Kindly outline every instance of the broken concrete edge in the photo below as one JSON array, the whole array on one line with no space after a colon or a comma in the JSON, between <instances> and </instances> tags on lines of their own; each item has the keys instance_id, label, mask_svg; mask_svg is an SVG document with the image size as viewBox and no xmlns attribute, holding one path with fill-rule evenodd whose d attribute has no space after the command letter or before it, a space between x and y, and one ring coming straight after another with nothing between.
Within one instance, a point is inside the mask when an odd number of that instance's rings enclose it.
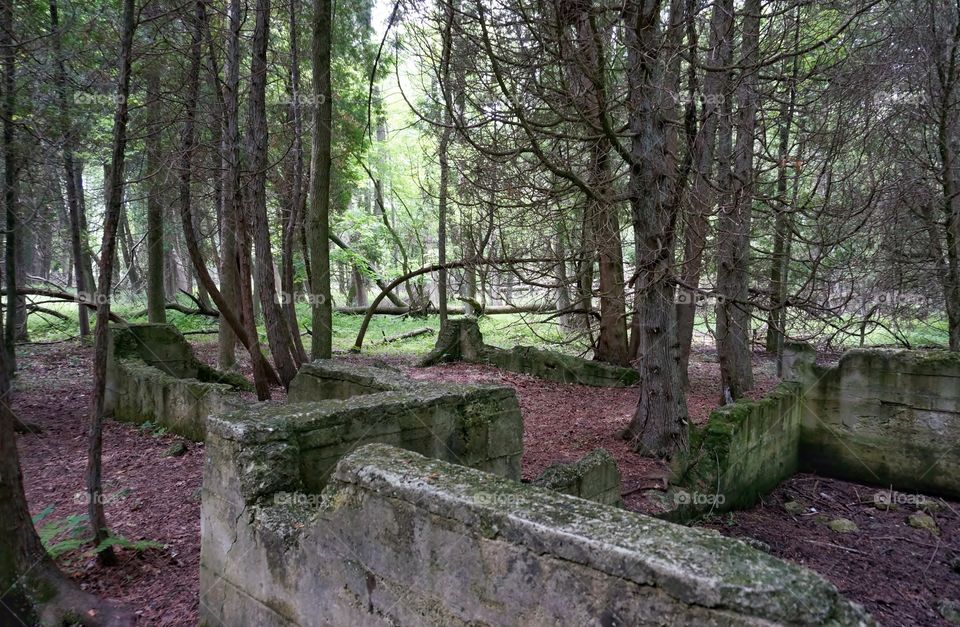
<instances>
[{"instance_id":1,"label":"broken concrete edge","mask_svg":"<svg viewBox=\"0 0 960 627\"><path fill-rule=\"evenodd\" d=\"M333 360L317 360L302 366L292 381L288 393L288 403L296 403L335 399L343 399L358 395L390 391L403 391L418 383L409 379L398 369L388 366L359 364Z\"/></svg>"},{"instance_id":2,"label":"broken concrete edge","mask_svg":"<svg viewBox=\"0 0 960 627\"><path fill-rule=\"evenodd\" d=\"M526 374L563 383L571 383L596 387L629 387L639 383L639 374L635 369L621 367L527 346L517 346L510 349L502 349L485 344L476 319L471 317L449 319L440 332L434 349L418 363L420 367L459 361L488 364L505 370Z\"/></svg>"},{"instance_id":3,"label":"broken concrete edge","mask_svg":"<svg viewBox=\"0 0 960 627\"><path fill-rule=\"evenodd\" d=\"M654 586L681 604L732 612L747 618L795 624L872 625L872 620L860 606L844 599L831 584L807 569L782 561L736 540L706 530L681 526L548 490L519 483L382 444L368 444L341 459L316 508L278 505L251 508L251 523L263 533L276 534L284 547L296 546L301 533L326 523L321 519L336 515L341 508L362 508L368 494L407 503L430 516L451 521L470 533L520 546L539 555L550 556L643 586ZM306 502L292 497L289 502Z\"/></svg>"},{"instance_id":4,"label":"broken concrete edge","mask_svg":"<svg viewBox=\"0 0 960 627\"><path fill-rule=\"evenodd\" d=\"M668 508L660 517L678 522L691 521L704 516L752 506L760 497L774 489L779 483L796 472L802 386L792 382L783 382L761 400L743 400L715 409L702 427L691 426L688 453L672 460L672 486L663 503Z\"/></svg>"},{"instance_id":5,"label":"broken concrete edge","mask_svg":"<svg viewBox=\"0 0 960 627\"><path fill-rule=\"evenodd\" d=\"M612 506L622 506L619 468L615 459L604 448L597 448L574 462L553 464L547 468L532 483L537 486Z\"/></svg>"}]
</instances>

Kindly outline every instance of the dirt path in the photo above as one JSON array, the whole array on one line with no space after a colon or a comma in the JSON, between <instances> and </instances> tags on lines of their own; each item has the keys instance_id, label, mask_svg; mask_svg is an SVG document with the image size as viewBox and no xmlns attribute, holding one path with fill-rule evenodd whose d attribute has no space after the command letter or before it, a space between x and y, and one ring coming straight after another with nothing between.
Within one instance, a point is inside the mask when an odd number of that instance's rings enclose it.
<instances>
[{"instance_id":1,"label":"dirt path","mask_svg":"<svg viewBox=\"0 0 960 627\"><path fill-rule=\"evenodd\" d=\"M754 510L727 515L706 524L728 535L753 537L769 545L772 553L811 567L831 579L847 596L863 603L879 618L891 624L942 624L935 607L941 598L960 599L960 575L950 570L950 561L959 558L957 505L948 503L936 516L941 536L904 526L909 509L881 513L868 505L855 504L855 495L873 494L876 490L844 482L801 476L786 482ZM165 452L176 437L108 420L104 436L104 469L107 517L113 531L132 540L149 539L163 543L165 548L136 552L120 550L121 566L103 570L92 557L73 557L61 563L87 590L135 606L146 625L191 625L197 623L200 495L203 446L191 444L182 457L165 457ZM635 455L617 435L631 417L638 392L558 384L482 366L455 363L422 370L409 369L409 359L390 359L417 379L503 383L516 388L525 420L523 471L526 478L534 477L552 462L573 460L601 445L618 458L625 492L657 484L665 474L661 464ZM36 514L53 505L54 510L41 524L85 511L82 499L86 425L89 399L91 350L73 342L53 345L22 347L13 406L23 420L40 425L42 433L20 436L19 445L31 511ZM690 414L693 422L704 422L715 402L718 368L709 354L699 355L691 370ZM862 532L840 537L825 527L822 516L853 518ZM768 361L758 363L759 395L775 383ZM781 503L796 498L817 510L796 517L786 512ZM200 357L211 361L216 352L206 345L196 351ZM627 496L627 506L639 507L636 496Z\"/></svg>"}]
</instances>

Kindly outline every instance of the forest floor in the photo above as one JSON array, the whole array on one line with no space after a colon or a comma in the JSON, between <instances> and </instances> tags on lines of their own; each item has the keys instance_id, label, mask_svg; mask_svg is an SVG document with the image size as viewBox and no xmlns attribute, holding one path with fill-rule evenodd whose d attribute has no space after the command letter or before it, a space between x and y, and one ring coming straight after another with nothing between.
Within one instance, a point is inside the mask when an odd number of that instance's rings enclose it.
<instances>
[{"instance_id":1,"label":"forest floor","mask_svg":"<svg viewBox=\"0 0 960 627\"><path fill-rule=\"evenodd\" d=\"M960 556L960 505L942 501L934 514L940 535L906 525L912 506L882 512L871 505L876 488L800 474L782 484L753 509L727 514L701 523L727 535L752 538L765 544L772 554L808 566L833 582L844 595L862 603L882 622L903 625L945 624L936 608L941 599L960 600L960 574L950 569ZM145 625L193 625L198 617L199 516L203 447L189 442L184 456L166 457L167 448L180 439L150 425L142 426L106 421L103 460L107 518L113 532L132 540L150 539L163 543L164 549L119 550L120 566L102 569L91 555L73 551L60 558L61 565L88 591L129 604L137 610ZM451 364L412 370L412 358L388 357L416 379L504 383L517 389L525 424L523 470L526 480L536 476L550 463L574 460L601 445L618 459L627 507L644 510L640 490L662 486L667 472L660 463L634 455L618 435L630 420L637 400L636 389L606 389L560 384L471 364ZM27 345L19 348L20 371L15 384L14 407L20 419L41 429L18 438L28 500L35 516L52 507L37 527L50 532L56 523L84 512L84 473L92 349L72 341L46 345ZM691 364L690 416L695 423L704 422L715 405L720 371L714 353L700 351ZM758 397L776 384L774 364L759 355L755 364ZM839 516L853 520L861 531L838 535L824 523ZM215 346L197 345L198 356L210 362L215 358ZM802 502L805 511L790 515L782 505L788 501Z\"/></svg>"}]
</instances>

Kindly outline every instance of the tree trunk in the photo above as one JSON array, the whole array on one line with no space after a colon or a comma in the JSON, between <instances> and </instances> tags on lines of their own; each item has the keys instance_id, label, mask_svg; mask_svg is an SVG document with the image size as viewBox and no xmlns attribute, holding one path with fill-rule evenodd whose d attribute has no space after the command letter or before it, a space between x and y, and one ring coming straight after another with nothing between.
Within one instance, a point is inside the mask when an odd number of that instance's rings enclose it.
<instances>
[{"instance_id":1,"label":"tree trunk","mask_svg":"<svg viewBox=\"0 0 960 627\"><path fill-rule=\"evenodd\" d=\"M703 265L703 258L709 226L708 220L714 204L715 195L712 188L711 177L715 151L720 104L727 89L729 70L719 71L710 69L729 65L732 57L733 19L733 0L718 0L714 2L710 28L710 50L707 60L707 69L704 81L704 104L698 132L694 140L692 157L693 177L687 205L683 264L681 271L684 298L678 299L677 308L678 339L680 346L680 370L686 388L687 376L697 304L697 296Z\"/></svg>"},{"instance_id":2,"label":"tree trunk","mask_svg":"<svg viewBox=\"0 0 960 627\"><path fill-rule=\"evenodd\" d=\"M160 70L157 66L160 60L154 59L148 63L148 75L146 79L146 94L147 132L145 142L147 185L146 213L147 225L146 241L147 245L147 270L146 291L148 320L152 323L166 323L164 284L164 224L161 182L157 179L161 178L161 133L162 129L159 117L160 107L159 94ZM155 5L151 3L147 5L153 14Z\"/></svg>"},{"instance_id":3,"label":"tree trunk","mask_svg":"<svg viewBox=\"0 0 960 627\"><path fill-rule=\"evenodd\" d=\"M254 237L256 249L256 282L268 340L275 365L284 387L288 387L300 365L297 352L293 349L287 319L278 302L266 204L266 179L268 136L266 113L267 52L269 32L270 0L257 0L255 25L252 42L251 71L251 86L249 96L247 152L250 172L249 196L251 212L254 220Z\"/></svg>"},{"instance_id":4,"label":"tree trunk","mask_svg":"<svg viewBox=\"0 0 960 627\"><path fill-rule=\"evenodd\" d=\"M626 41L632 163L629 188L634 230L638 250L637 269L639 348L637 363L640 374L640 398L633 418L625 434L635 450L644 454L667 458L686 451L688 438L687 406L679 366L674 291L671 279L672 254L678 197L674 189L677 176L675 158L676 129L670 125L674 117L668 108L673 96L665 82L665 66L676 51L669 44L676 41L674 28L680 28L680 0L672 1L668 37L661 37L659 0L631 0L625 6L623 17Z\"/></svg>"},{"instance_id":5,"label":"tree trunk","mask_svg":"<svg viewBox=\"0 0 960 627\"><path fill-rule=\"evenodd\" d=\"M721 373L721 403L734 402L753 387L750 339L749 278L750 232L753 196L753 158L757 105L756 82L757 70L751 66L757 62L761 0L747 0L744 7L741 66L745 67L737 91L738 110L737 137L734 153L734 171L730 193L721 204L718 222L718 238L717 289L720 295L716 308L717 320L716 326L717 344Z\"/></svg>"},{"instance_id":6,"label":"tree trunk","mask_svg":"<svg viewBox=\"0 0 960 627\"><path fill-rule=\"evenodd\" d=\"M331 75L332 0L314 0L313 52L312 56L314 100L316 102L312 157L313 161L309 214L308 235L312 273L311 280L311 303L313 309L311 359L331 358L332 352L332 303L330 285L329 225L332 121Z\"/></svg>"},{"instance_id":7,"label":"tree trunk","mask_svg":"<svg viewBox=\"0 0 960 627\"><path fill-rule=\"evenodd\" d=\"M86 472L89 521L93 531L95 544L100 545L109 535L103 506L101 468L103 426L108 344L110 340L109 320L111 307L110 296L119 224L123 208L124 165L127 136L128 111L132 58L132 48L135 26L135 0L124 0L116 107L114 118L112 156L109 172L109 196L106 203L99 267L99 282L96 298L98 323L96 328L93 379L94 386L91 402L91 420L88 441L88 455ZM113 563L116 558L109 547L97 555L102 563Z\"/></svg>"},{"instance_id":8,"label":"tree trunk","mask_svg":"<svg viewBox=\"0 0 960 627\"><path fill-rule=\"evenodd\" d=\"M5 247L5 268L7 296L4 332L7 367L11 373L17 371L15 345L17 325L17 307L19 299L17 292L17 257L16 252L18 224L17 189L18 166L15 142L14 119L16 104L15 56L16 48L13 39L13 7L12 0L4 0L0 10L0 54L2 54L3 90L2 112L3 122L4 200L6 222Z\"/></svg>"}]
</instances>

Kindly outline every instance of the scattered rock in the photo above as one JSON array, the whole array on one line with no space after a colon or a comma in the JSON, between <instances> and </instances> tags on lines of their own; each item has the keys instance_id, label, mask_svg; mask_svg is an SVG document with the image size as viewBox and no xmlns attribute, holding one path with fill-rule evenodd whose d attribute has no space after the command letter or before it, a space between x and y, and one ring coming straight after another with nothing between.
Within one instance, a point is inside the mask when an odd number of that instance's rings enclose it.
<instances>
[{"instance_id":1,"label":"scattered rock","mask_svg":"<svg viewBox=\"0 0 960 627\"><path fill-rule=\"evenodd\" d=\"M877 509L883 511L894 511L899 509L898 504L894 502L890 492L877 492L873 498L873 506Z\"/></svg>"},{"instance_id":2,"label":"scattered rock","mask_svg":"<svg viewBox=\"0 0 960 627\"><path fill-rule=\"evenodd\" d=\"M839 518L830 521L828 525L831 530L838 533L846 533L859 532L859 529L853 521L845 518Z\"/></svg>"},{"instance_id":3,"label":"scattered rock","mask_svg":"<svg viewBox=\"0 0 960 627\"><path fill-rule=\"evenodd\" d=\"M939 530L935 520L928 515L922 513L918 513L908 517L908 524L912 527L918 529L926 529L935 535L939 535Z\"/></svg>"},{"instance_id":4,"label":"scattered rock","mask_svg":"<svg viewBox=\"0 0 960 627\"><path fill-rule=\"evenodd\" d=\"M925 499L918 505L918 509L927 514L932 514L940 512L944 509L943 505L939 501L930 499Z\"/></svg>"},{"instance_id":5,"label":"scattered rock","mask_svg":"<svg viewBox=\"0 0 960 627\"><path fill-rule=\"evenodd\" d=\"M737 538L746 544L751 547L767 553L771 552L771 546L767 543L761 540L751 537L745 536Z\"/></svg>"},{"instance_id":6,"label":"scattered rock","mask_svg":"<svg viewBox=\"0 0 960 627\"><path fill-rule=\"evenodd\" d=\"M804 505L800 502L793 500L795 501L789 501L784 504L784 508L787 512L791 514L796 515L803 513L806 509Z\"/></svg>"},{"instance_id":7,"label":"scattered rock","mask_svg":"<svg viewBox=\"0 0 960 627\"><path fill-rule=\"evenodd\" d=\"M165 457L178 457L184 455L188 451L188 447L182 440L178 440L172 444L167 449L164 454Z\"/></svg>"},{"instance_id":8,"label":"scattered rock","mask_svg":"<svg viewBox=\"0 0 960 627\"><path fill-rule=\"evenodd\" d=\"M960 604L948 599L944 599L939 602L938 609L941 615L945 620L951 623L960 625Z\"/></svg>"}]
</instances>

